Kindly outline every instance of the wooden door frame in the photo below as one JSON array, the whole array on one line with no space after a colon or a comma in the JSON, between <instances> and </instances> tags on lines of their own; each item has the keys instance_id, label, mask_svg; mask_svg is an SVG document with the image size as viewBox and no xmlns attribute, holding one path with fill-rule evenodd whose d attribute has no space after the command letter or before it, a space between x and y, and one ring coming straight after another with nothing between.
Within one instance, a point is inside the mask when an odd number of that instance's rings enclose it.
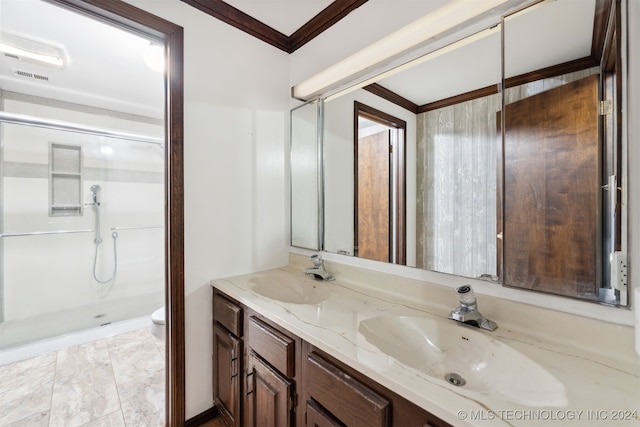
<instances>
[{"instance_id":1,"label":"wooden door frame","mask_svg":"<svg viewBox=\"0 0 640 427\"><path fill-rule=\"evenodd\" d=\"M184 317L184 176L183 164L184 106L183 61L183 28L179 26L119 0L47 0L53 3L131 31L164 40L167 60L165 87L165 281L166 346L165 417L165 424L169 426L185 425L185 340Z\"/></svg>"},{"instance_id":2,"label":"wooden door frame","mask_svg":"<svg viewBox=\"0 0 640 427\"><path fill-rule=\"evenodd\" d=\"M359 117L363 116L371 120L396 129L402 129L403 133L403 137L401 142L403 146L403 154L401 168L401 176L398 187L399 187L397 204L395 212L389 213L397 218L398 223L396 233L397 237L396 242L390 241L390 246L394 244L398 259L397 264L406 265L406 156L407 134L406 130L407 126L406 121L398 118L357 101L354 101L354 131L353 135L354 157L354 247L358 243L358 190L357 186L358 178L358 161ZM397 232L399 230L405 231L402 233Z\"/></svg>"}]
</instances>

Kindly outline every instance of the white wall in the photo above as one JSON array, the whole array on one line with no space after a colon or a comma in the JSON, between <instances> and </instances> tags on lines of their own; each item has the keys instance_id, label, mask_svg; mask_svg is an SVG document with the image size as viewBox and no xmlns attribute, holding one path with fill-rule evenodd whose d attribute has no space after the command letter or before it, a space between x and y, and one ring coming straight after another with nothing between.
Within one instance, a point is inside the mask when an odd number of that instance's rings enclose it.
<instances>
[{"instance_id":1,"label":"white wall","mask_svg":"<svg viewBox=\"0 0 640 427\"><path fill-rule=\"evenodd\" d=\"M212 331L211 324L211 289L208 283L212 279L285 265L288 261L288 153L289 77L287 54L216 19L178 0L153 1L143 0L127 0L130 4L184 27L184 111L185 225L186 363L186 414L188 419L212 406L211 372Z\"/></svg>"}]
</instances>

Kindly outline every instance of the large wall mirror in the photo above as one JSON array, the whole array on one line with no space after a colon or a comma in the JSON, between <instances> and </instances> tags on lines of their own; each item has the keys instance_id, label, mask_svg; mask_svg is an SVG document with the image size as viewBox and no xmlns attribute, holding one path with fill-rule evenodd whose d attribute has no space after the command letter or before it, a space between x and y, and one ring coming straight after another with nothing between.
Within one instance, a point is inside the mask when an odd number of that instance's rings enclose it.
<instances>
[{"instance_id":1,"label":"large wall mirror","mask_svg":"<svg viewBox=\"0 0 640 427\"><path fill-rule=\"evenodd\" d=\"M495 26L419 59L408 68L382 76L374 83L342 96L327 100L325 104L325 160L326 176L325 195L326 211L325 250L469 277L496 277L496 160L499 133L496 124L496 113L500 108L500 26ZM377 182L366 177L377 177Z\"/></svg>"},{"instance_id":2,"label":"large wall mirror","mask_svg":"<svg viewBox=\"0 0 640 427\"><path fill-rule=\"evenodd\" d=\"M622 67L619 52L622 39L619 3L609 0L558 0L534 2L503 17L496 25L379 76L375 82L324 99L324 250L331 252L490 281L507 286L626 306L625 291L611 266L626 259L626 223L622 198L626 160L623 156L621 122Z\"/></svg>"}]
</instances>

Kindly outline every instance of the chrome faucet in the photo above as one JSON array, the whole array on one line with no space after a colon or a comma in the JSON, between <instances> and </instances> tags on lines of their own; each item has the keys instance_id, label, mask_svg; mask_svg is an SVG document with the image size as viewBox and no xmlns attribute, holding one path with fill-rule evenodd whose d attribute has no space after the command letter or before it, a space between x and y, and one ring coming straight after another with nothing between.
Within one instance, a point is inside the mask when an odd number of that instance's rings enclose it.
<instances>
[{"instance_id":1,"label":"chrome faucet","mask_svg":"<svg viewBox=\"0 0 640 427\"><path fill-rule=\"evenodd\" d=\"M455 288L460 300L460 305L450 313L449 318L457 321L491 331L495 330L498 327L496 323L484 317L477 309L476 297L471 286L467 285Z\"/></svg>"},{"instance_id":2,"label":"chrome faucet","mask_svg":"<svg viewBox=\"0 0 640 427\"><path fill-rule=\"evenodd\" d=\"M331 281L336 279L328 273L325 269L323 260L320 254L315 254L310 257L310 259L313 263L313 267L306 268L304 271L304 274L311 276L318 280Z\"/></svg>"}]
</instances>

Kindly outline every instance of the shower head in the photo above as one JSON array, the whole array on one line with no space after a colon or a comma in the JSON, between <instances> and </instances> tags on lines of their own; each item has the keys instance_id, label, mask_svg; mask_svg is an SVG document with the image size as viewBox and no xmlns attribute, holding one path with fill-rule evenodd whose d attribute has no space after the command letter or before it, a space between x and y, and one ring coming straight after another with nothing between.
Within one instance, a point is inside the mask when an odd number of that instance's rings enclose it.
<instances>
[{"instance_id":1,"label":"shower head","mask_svg":"<svg viewBox=\"0 0 640 427\"><path fill-rule=\"evenodd\" d=\"M100 205L100 196L101 186L99 185L92 185L90 188L91 192L93 193L92 197L93 201L93 205L94 204L98 206Z\"/></svg>"}]
</instances>

